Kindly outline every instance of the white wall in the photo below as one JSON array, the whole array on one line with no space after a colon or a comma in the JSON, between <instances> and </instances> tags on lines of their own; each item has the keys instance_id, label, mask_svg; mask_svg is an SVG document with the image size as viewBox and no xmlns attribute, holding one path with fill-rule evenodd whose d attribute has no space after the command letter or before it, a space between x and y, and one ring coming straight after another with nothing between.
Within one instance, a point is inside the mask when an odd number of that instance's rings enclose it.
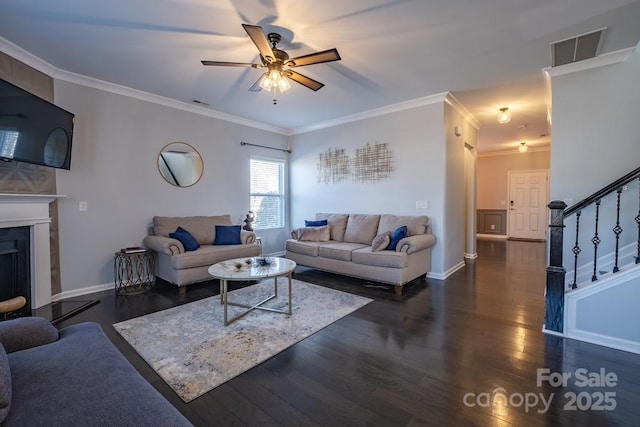
<instances>
[{"instance_id":1,"label":"white wall","mask_svg":"<svg viewBox=\"0 0 640 427\"><path fill-rule=\"evenodd\" d=\"M55 103L76 114L70 171L57 170L58 193L68 196L59 202L59 220L62 297L70 296L91 287L113 284L113 253L126 245L140 245L154 215L205 215L230 214L235 224L241 224L249 207L249 159L252 154L286 159L286 153L240 145L240 140L284 149L288 144L286 136L244 126L64 81L55 81ZM180 188L171 185L162 178L157 168L157 155L165 144L179 141L188 143L201 153L204 163L203 178L192 187ZM288 229L256 232L263 238L265 253L283 251ZM88 201L88 212L79 212L78 201Z\"/></svg>"},{"instance_id":2,"label":"white wall","mask_svg":"<svg viewBox=\"0 0 640 427\"><path fill-rule=\"evenodd\" d=\"M443 272L450 273L463 266L463 257L465 253L475 254L475 187L467 186L467 173L475 174L475 154L471 156L473 161L465 160L469 147L475 151L477 140L477 131L469 122L448 103L444 103L445 109L443 135L446 146L444 204L445 214L443 218L445 239L441 242L444 247ZM457 125L461 131L461 136L455 135L454 130ZM469 236L474 236L474 243L467 240ZM468 206L468 202L473 205L472 209ZM468 230L469 225L474 230ZM469 171L465 171L465 167L469 168ZM476 181L474 176L472 181Z\"/></svg>"},{"instance_id":3,"label":"white wall","mask_svg":"<svg viewBox=\"0 0 640 427\"><path fill-rule=\"evenodd\" d=\"M572 199L576 203L629 172L640 166L640 143L637 126L640 115L640 49L636 49L625 61L565 74L551 69L553 110L552 139L550 162L550 200ZM615 224L615 199L614 195L603 200L599 218L599 236L602 240L597 253L601 256L614 250L615 236L611 230ZM622 193L622 224L621 247L638 238L633 230L638 228L634 220L638 207L637 186L630 186L628 191ZM593 206L582 213L580 225L581 233L579 266L589 262L593 259L593 246L590 242L595 228L594 211ZM575 215L565 221L564 260L565 266L572 267L573 257L570 250L575 238Z\"/></svg>"},{"instance_id":4,"label":"white wall","mask_svg":"<svg viewBox=\"0 0 640 427\"><path fill-rule=\"evenodd\" d=\"M640 141L637 128L640 115L640 49L636 47L635 52L624 62L552 77L552 96L553 116L550 164L551 171L550 192L551 200L570 198L577 202L598 189L640 166Z\"/></svg>"},{"instance_id":5,"label":"white wall","mask_svg":"<svg viewBox=\"0 0 640 427\"><path fill-rule=\"evenodd\" d=\"M448 270L462 261L464 250L464 141L458 138L450 141L444 130L445 116L445 103L441 99L431 104L292 136L291 177L290 176L292 228L299 226L317 212L352 213L387 213L401 215L427 215L437 242L432 251L431 273L436 277L441 277ZM328 183L318 182L318 163L320 154L334 148L345 149L347 154L353 155L356 149L375 142L388 143L393 153L394 171L389 179L371 183L352 182ZM448 121L457 125L468 125L456 114L449 113ZM417 200L428 200L429 209L416 209ZM455 234L455 241L450 244L447 233ZM455 210L450 219L448 215L447 209ZM471 139L473 134L470 129L467 133ZM449 162L461 162L454 165Z\"/></svg>"}]
</instances>

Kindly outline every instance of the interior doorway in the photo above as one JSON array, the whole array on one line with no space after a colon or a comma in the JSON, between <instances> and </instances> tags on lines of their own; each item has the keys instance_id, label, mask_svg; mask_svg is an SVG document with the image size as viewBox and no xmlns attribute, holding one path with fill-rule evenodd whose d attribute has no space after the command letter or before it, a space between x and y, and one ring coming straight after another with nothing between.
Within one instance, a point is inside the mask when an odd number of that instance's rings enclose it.
<instances>
[{"instance_id":1,"label":"interior doorway","mask_svg":"<svg viewBox=\"0 0 640 427\"><path fill-rule=\"evenodd\" d=\"M509 201L507 222L508 238L513 239L533 240L542 241L546 240L547 226L548 185L548 170L534 170L532 171L522 171L508 172Z\"/></svg>"}]
</instances>

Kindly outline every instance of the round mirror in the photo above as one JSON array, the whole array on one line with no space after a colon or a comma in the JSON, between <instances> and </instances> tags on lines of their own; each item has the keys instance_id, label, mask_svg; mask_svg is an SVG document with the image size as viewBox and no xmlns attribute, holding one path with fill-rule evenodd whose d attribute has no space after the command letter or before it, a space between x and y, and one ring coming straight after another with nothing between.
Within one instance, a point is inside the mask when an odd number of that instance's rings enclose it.
<instances>
[{"instance_id":1,"label":"round mirror","mask_svg":"<svg viewBox=\"0 0 640 427\"><path fill-rule=\"evenodd\" d=\"M160 173L165 180L171 184L178 187L188 187L193 185L199 181L203 172L203 162L199 153L191 145L180 142L174 142L165 146L160 152L158 156L158 168Z\"/></svg>"},{"instance_id":2,"label":"round mirror","mask_svg":"<svg viewBox=\"0 0 640 427\"><path fill-rule=\"evenodd\" d=\"M44 149L44 164L50 166L59 168L64 166L67 156L69 145L69 139L67 134L63 128L55 128L49 135L46 141Z\"/></svg>"}]
</instances>

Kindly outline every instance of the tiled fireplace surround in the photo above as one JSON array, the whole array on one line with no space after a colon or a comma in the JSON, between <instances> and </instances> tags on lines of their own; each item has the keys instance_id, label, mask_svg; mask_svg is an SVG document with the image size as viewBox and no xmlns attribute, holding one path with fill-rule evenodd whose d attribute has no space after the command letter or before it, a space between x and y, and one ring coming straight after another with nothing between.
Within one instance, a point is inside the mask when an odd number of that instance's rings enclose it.
<instances>
[{"instance_id":1,"label":"tiled fireplace surround","mask_svg":"<svg viewBox=\"0 0 640 427\"><path fill-rule=\"evenodd\" d=\"M30 259L31 295L32 309L38 308L51 303L52 298L51 283L50 236L50 227L49 204L58 198L64 196L33 194L14 194L0 193L0 228L6 228L28 226L30 230Z\"/></svg>"}]
</instances>

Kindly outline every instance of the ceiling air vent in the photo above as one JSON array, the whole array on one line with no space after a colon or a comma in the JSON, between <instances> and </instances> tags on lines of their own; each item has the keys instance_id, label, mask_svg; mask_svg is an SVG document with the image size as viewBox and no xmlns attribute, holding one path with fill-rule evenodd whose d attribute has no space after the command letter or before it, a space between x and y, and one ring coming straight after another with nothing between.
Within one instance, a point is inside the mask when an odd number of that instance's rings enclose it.
<instances>
[{"instance_id":1,"label":"ceiling air vent","mask_svg":"<svg viewBox=\"0 0 640 427\"><path fill-rule=\"evenodd\" d=\"M596 57L600 49L606 28L603 28L592 32L576 36L570 38L551 43L552 53L552 66L559 66Z\"/></svg>"}]
</instances>

